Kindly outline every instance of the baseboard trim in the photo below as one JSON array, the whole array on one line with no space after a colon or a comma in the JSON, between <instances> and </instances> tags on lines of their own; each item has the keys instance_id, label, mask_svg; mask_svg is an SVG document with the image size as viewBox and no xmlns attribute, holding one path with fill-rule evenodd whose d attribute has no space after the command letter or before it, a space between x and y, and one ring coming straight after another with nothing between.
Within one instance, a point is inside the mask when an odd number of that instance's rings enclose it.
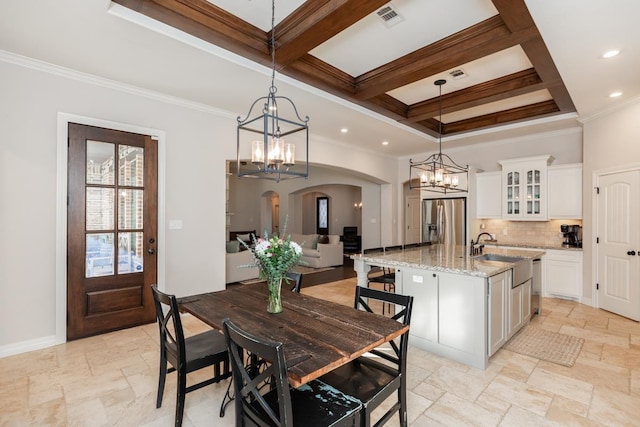
<instances>
[{"instance_id":1,"label":"baseboard trim","mask_svg":"<svg viewBox=\"0 0 640 427\"><path fill-rule=\"evenodd\" d=\"M0 346L0 358L2 358L24 353L49 347L53 346L57 344L55 335L48 336L39 338L11 344L3 346Z\"/></svg>"}]
</instances>

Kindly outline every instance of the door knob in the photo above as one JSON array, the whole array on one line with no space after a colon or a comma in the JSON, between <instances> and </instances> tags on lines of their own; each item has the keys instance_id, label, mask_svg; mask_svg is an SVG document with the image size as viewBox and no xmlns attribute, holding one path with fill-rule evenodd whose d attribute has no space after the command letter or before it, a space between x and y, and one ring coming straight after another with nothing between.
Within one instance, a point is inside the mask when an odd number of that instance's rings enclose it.
<instances>
[{"instance_id":1,"label":"door knob","mask_svg":"<svg viewBox=\"0 0 640 427\"><path fill-rule=\"evenodd\" d=\"M629 252L628 250L627 255L634 256L636 255L636 252L632 250L630 251Z\"/></svg>"}]
</instances>

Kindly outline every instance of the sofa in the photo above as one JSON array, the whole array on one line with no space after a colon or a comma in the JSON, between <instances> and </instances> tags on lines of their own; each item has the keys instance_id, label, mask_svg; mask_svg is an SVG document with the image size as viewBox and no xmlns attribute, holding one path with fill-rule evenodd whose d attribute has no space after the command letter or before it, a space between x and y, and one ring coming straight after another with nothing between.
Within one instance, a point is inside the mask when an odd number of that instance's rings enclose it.
<instances>
[{"instance_id":1,"label":"sofa","mask_svg":"<svg viewBox=\"0 0 640 427\"><path fill-rule=\"evenodd\" d=\"M321 236L317 234L311 234L307 235L301 234L291 234L291 240L299 244L302 248L302 265L315 268L320 268L343 265L344 261L343 244L340 240L340 235L335 235Z\"/></svg>"},{"instance_id":2,"label":"sofa","mask_svg":"<svg viewBox=\"0 0 640 427\"><path fill-rule=\"evenodd\" d=\"M226 276L225 282L226 284L259 278L259 269L256 267L241 267L239 266L253 264L254 262L250 251L243 247L237 239L239 237L250 245L250 235L255 234L255 230L247 231L230 231L230 239L226 245L226 264L225 268Z\"/></svg>"}]
</instances>

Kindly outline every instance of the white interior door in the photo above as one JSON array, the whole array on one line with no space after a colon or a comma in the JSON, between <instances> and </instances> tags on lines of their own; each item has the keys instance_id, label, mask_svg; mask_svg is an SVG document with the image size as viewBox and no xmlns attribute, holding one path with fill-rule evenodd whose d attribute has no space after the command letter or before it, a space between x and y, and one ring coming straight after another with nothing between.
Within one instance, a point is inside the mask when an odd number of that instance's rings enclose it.
<instances>
[{"instance_id":1,"label":"white interior door","mask_svg":"<svg viewBox=\"0 0 640 427\"><path fill-rule=\"evenodd\" d=\"M420 231L421 226L420 203L419 197L406 197L405 222L406 226L405 237L404 244L418 243L420 242L421 230Z\"/></svg>"},{"instance_id":2,"label":"white interior door","mask_svg":"<svg viewBox=\"0 0 640 427\"><path fill-rule=\"evenodd\" d=\"M598 276L598 303L601 308L635 320L640 320L640 227L638 221L640 213L640 170L601 175L598 179L599 194L597 204L597 234L599 241L597 248Z\"/></svg>"}]
</instances>

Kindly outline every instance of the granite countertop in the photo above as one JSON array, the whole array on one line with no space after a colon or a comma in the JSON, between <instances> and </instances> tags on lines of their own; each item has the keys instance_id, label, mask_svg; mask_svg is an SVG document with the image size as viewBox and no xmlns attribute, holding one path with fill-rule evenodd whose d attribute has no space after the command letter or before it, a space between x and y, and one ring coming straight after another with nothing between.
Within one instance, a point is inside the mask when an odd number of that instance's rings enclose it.
<instances>
[{"instance_id":1,"label":"granite countertop","mask_svg":"<svg viewBox=\"0 0 640 427\"><path fill-rule=\"evenodd\" d=\"M583 251L583 247L567 247L560 245L549 245L530 243L507 243L499 242L496 240L487 240L482 242L483 244L488 245L500 247L516 247L521 248L544 249L558 250L577 251Z\"/></svg>"},{"instance_id":2,"label":"granite countertop","mask_svg":"<svg viewBox=\"0 0 640 427\"><path fill-rule=\"evenodd\" d=\"M387 266L417 268L482 277L489 277L513 268L513 263L497 261L478 260L469 255L469 250L467 246L447 245L438 244L405 250L384 253L358 254L350 256L355 261L362 261L373 264L383 264ZM491 253L524 258L536 258L544 255L544 251L534 250L513 250L498 248L485 248L484 254Z\"/></svg>"}]
</instances>

